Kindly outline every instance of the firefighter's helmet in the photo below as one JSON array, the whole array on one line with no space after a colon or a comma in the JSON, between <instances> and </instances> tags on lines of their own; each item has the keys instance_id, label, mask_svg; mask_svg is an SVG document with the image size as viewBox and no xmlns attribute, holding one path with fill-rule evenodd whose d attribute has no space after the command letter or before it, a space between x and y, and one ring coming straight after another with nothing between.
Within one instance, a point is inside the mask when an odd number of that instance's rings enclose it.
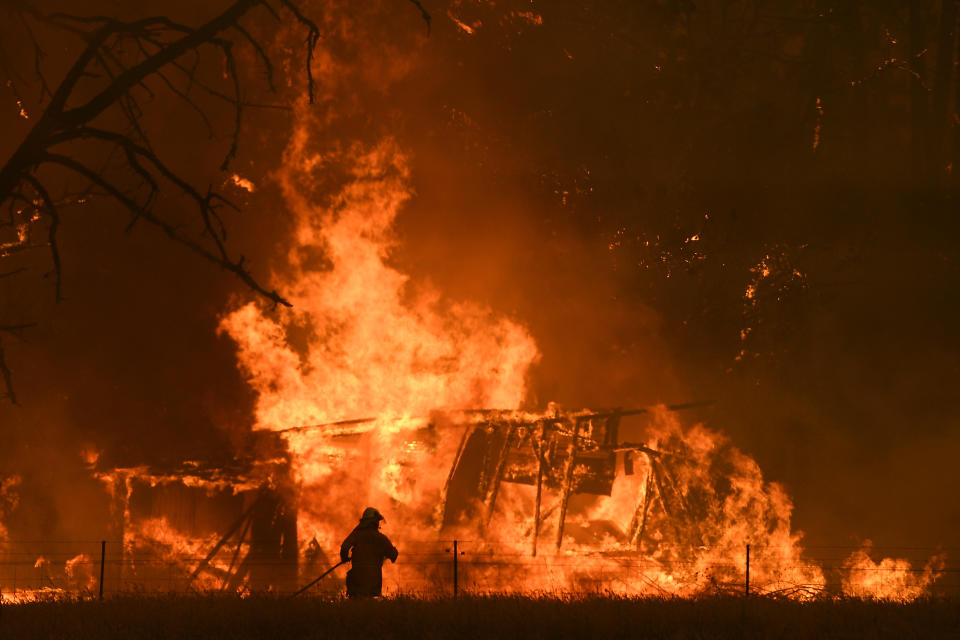
<instances>
[{"instance_id":1,"label":"firefighter's helmet","mask_svg":"<svg viewBox=\"0 0 960 640\"><path fill-rule=\"evenodd\" d=\"M377 522L385 520L385 519L376 508L369 507L364 510L360 520L361 523L372 522Z\"/></svg>"}]
</instances>

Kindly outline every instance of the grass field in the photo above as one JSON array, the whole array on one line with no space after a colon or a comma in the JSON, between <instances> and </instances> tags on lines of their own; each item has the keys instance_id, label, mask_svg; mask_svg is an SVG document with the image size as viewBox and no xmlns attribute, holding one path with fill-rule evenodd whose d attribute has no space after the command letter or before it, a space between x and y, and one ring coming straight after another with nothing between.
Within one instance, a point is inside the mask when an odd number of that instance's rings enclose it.
<instances>
[{"instance_id":1,"label":"grass field","mask_svg":"<svg viewBox=\"0 0 960 640\"><path fill-rule=\"evenodd\" d=\"M219 597L178 595L166 597L120 597L102 601L68 601L5 605L0 612L0 639L54 638L61 639L261 638L290 640L305 638L523 638L671 638L960 638L960 601L930 600L899 604L851 600L800 603L765 599L712 598L697 600L628 599L615 597L543 598L486 596L439 600L400 598L372 601Z\"/></svg>"}]
</instances>

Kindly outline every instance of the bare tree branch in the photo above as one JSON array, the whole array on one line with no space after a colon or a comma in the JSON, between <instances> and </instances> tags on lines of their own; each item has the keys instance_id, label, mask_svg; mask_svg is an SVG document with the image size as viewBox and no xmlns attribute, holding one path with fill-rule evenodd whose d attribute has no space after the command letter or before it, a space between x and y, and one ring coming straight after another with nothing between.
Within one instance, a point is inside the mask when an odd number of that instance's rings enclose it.
<instances>
[{"instance_id":1,"label":"bare tree branch","mask_svg":"<svg viewBox=\"0 0 960 640\"><path fill-rule=\"evenodd\" d=\"M29 328L35 327L37 323L20 323L22 324L10 325L0 325L0 332L3 332L18 336L19 336L22 331Z\"/></svg>"},{"instance_id":2,"label":"bare tree branch","mask_svg":"<svg viewBox=\"0 0 960 640\"><path fill-rule=\"evenodd\" d=\"M317 25L303 15L296 4L291 0L280 0L281 4L289 10L302 25L306 26L308 30L307 45L306 72L308 80L308 91L310 103L313 103L315 95L315 86L312 71L312 63L315 48L319 40L320 33Z\"/></svg>"},{"instance_id":3,"label":"bare tree branch","mask_svg":"<svg viewBox=\"0 0 960 640\"><path fill-rule=\"evenodd\" d=\"M0 273L0 278L11 277L17 275L26 271L26 268L21 267L7 272Z\"/></svg>"},{"instance_id":4,"label":"bare tree branch","mask_svg":"<svg viewBox=\"0 0 960 640\"><path fill-rule=\"evenodd\" d=\"M427 30L427 35L430 35L432 16L428 13L419 0L409 0L414 6L418 8L421 14L422 19L425 21Z\"/></svg>"},{"instance_id":5,"label":"bare tree branch","mask_svg":"<svg viewBox=\"0 0 960 640\"><path fill-rule=\"evenodd\" d=\"M13 384L13 379L12 374L6 362L5 353L2 340L2 335L0 335L0 376L3 380L6 391L4 394L0 394L0 397L9 399L13 405L19 405ZM0 334L7 333L19 337L21 331L28 328L35 326L35 323L23 323L16 325L0 325Z\"/></svg>"},{"instance_id":6,"label":"bare tree branch","mask_svg":"<svg viewBox=\"0 0 960 640\"><path fill-rule=\"evenodd\" d=\"M156 154L147 131L141 125L142 99L152 100L156 94L148 81L153 78L198 114L212 138L215 130L209 112L190 97L194 86L233 109L233 127L221 170L225 170L238 151L245 107L290 109L284 105L264 105L246 101L233 49L235 40L250 46L265 67L267 84L274 91L274 67L266 50L240 22L252 9L261 8L280 18L271 2L290 11L308 32L307 70L310 99L315 95L311 63L320 28L300 11L295 0L232 0L221 13L195 28L159 15L126 22L107 16L81 16L64 13L43 14L28 0L11 0L7 8L33 48L33 69L41 88L38 102L43 109L27 135L0 170L0 205L6 204L6 216L0 227L13 230L13 240L0 243L0 258L43 246L49 250L56 301L63 299L61 258L57 241L63 205L82 201L78 198L58 203L51 195L48 173L37 174L42 165L59 166L89 182L88 194L99 191L131 212L131 225L142 218L174 241L238 277L246 285L275 304L290 305L277 291L266 289L254 278L243 256L233 257L226 247L226 226L220 214L222 207L237 208L214 190L197 188ZM44 52L40 38L44 24L82 39L84 48L52 91L43 68ZM141 182L129 190L107 177L107 166L95 168L75 154L66 145L80 142L108 145L107 163L118 150L123 163ZM152 209L166 185L191 200L204 233L197 239ZM200 61L212 47L223 56L231 89L226 93L195 78ZM111 108L119 112L127 129L110 130L90 125ZM0 374L7 398L16 403L11 374L0 347ZM170 67L182 73L186 88L163 71ZM47 236L42 246L33 240L41 224ZM0 278L24 273L20 267L1 274ZM192 70L183 64L183 57L193 55ZM22 326L0 327L0 332L19 330ZM9 60L4 51L0 61L6 70Z\"/></svg>"},{"instance_id":7,"label":"bare tree branch","mask_svg":"<svg viewBox=\"0 0 960 640\"><path fill-rule=\"evenodd\" d=\"M46 189L41 182L31 175L24 175L25 180L30 183L40 196L45 206L45 210L50 217L51 221L48 232L48 238L55 279L55 298L57 302L62 301L62 283L61 262L56 239L56 235L59 228L60 218L56 205Z\"/></svg>"},{"instance_id":8,"label":"bare tree branch","mask_svg":"<svg viewBox=\"0 0 960 640\"><path fill-rule=\"evenodd\" d=\"M3 380L6 392L0 396L9 399L12 404L19 405L13 384L12 374L6 362L2 339L0 337L0 376Z\"/></svg>"},{"instance_id":9,"label":"bare tree branch","mask_svg":"<svg viewBox=\"0 0 960 640\"><path fill-rule=\"evenodd\" d=\"M269 86L271 91L277 91L274 84L273 67L272 62L260 43L245 29L241 25L237 24L234 29L241 33L254 50L264 65Z\"/></svg>"},{"instance_id":10,"label":"bare tree branch","mask_svg":"<svg viewBox=\"0 0 960 640\"><path fill-rule=\"evenodd\" d=\"M163 231L168 237L237 276L249 287L276 304L291 306L278 292L266 290L250 275L245 266L245 259L242 255L235 261L228 260L222 242L218 239L215 244L222 249L222 253L218 256L183 234L174 226L151 213L149 209L143 208L121 190L84 165L69 157L56 154L46 154L42 160L46 162L56 163L77 173L105 190L109 195L122 204L136 216L149 222ZM210 196L205 204L206 216L210 215ZM209 219L205 219L208 230L216 237Z\"/></svg>"},{"instance_id":11,"label":"bare tree branch","mask_svg":"<svg viewBox=\"0 0 960 640\"><path fill-rule=\"evenodd\" d=\"M161 70L169 64L186 74L192 87L195 74L177 61L192 51L198 62L200 49L209 45L221 50L232 86L233 97L196 82L203 89L228 102L234 109L234 124L229 147L220 169L225 170L237 153L245 103L231 40L222 35L232 30L251 46L266 66L268 83L273 90L273 67L265 50L238 21L252 9L265 6L276 15L268 0L236 0L218 15L196 29L159 15L125 23L106 16L77 16L61 13L43 15L26 2L18 3L18 15L36 46L38 71L42 50L28 20L53 25L83 37L87 45L54 91L44 90L51 97L37 123L0 171L0 199L33 204L20 191L19 184L28 184L37 194L42 207L32 206L49 219L48 237L58 300L62 297L59 254L55 245L59 222L59 210L42 181L35 176L36 167L51 160L50 148L68 141L95 139L115 144L123 150L128 165L148 186L148 197L140 202L112 184L107 189L99 172L61 152L55 154L58 164L86 177L97 175L100 180L90 180L113 197L124 194L119 200L138 220L141 216L164 229L169 236L222 267L241 276L241 280L276 304L289 304L280 295L257 285L242 259L231 259L224 244L225 228L216 208L226 200L214 193L203 194L161 161L152 149L149 137L139 124L142 111L133 91L138 88L154 95L145 80L154 75L178 97L199 113L211 134L213 129L209 116L185 92L177 87ZM157 173L194 201L206 235L214 244L213 252L178 232L156 215L145 216L160 189L151 172ZM319 27L303 14L292 0L280 0L280 4L292 12L298 22L308 28L308 83L312 100L314 84L309 63L319 36ZM113 105L120 109L132 133L112 132L89 127L89 123ZM76 105L71 105L84 78L99 78L98 70L106 75L104 86ZM140 58L128 64L116 53L126 40L135 43Z\"/></svg>"},{"instance_id":12,"label":"bare tree branch","mask_svg":"<svg viewBox=\"0 0 960 640\"><path fill-rule=\"evenodd\" d=\"M302 11L297 0L231 0L224 10L199 26L181 24L161 15L126 22L104 15L82 16L59 12L44 14L28 0L7 0L7 10L15 16L33 49L33 70L39 80L41 113L26 136L0 170L0 206L6 205L6 220L0 220L0 227L16 239L0 244L0 258L31 249L44 247L49 251L56 301L62 300L62 263L57 241L63 207L84 201L85 197L56 201L51 195L49 172L39 173L41 167L59 167L89 183L85 195L99 194L118 203L132 215L127 229L142 219L174 241L239 278L246 286L276 305L291 306L277 291L265 288L253 276L243 256L233 257L226 246L227 228L220 214L224 208L237 208L212 188L199 188L157 154L141 121L148 101L165 89L199 115L211 138L219 119L193 98L195 87L233 112L230 142L220 169L225 171L238 152L245 108L290 109L287 105L261 104L244 99L245 84L239 73L234 45L249 46L264 68L268 87L275 92L274 65L266 49L241 22L255 9L263 9L279 21L285 11L306 33L305 70L309 100L313 103L317 89L313 75L314 52L320 38L320 27ZM44 26L83 40L83 49L52 91L43 70L44 52L40 38ZM167 219L154 206L167 191L187 197L202 228L199 237ZM223 58L229 90L197 77L202 64L212 54ZM107 161L96 168L74 151L74 145L106 147ZM16 402L11 376L0 346L0 372L7 397ZM135 175L132 186L119 183L108 171L113 163ZM104 125L101 116L110 111L120 115L120 126ZM430 31L430 15L418 0L409 0L420 12ZM9 60L5 51L0 50L0 67L7 69ZM41 229L47 234L43 245L32 240ZM16 269L0 275L7 278L24 270ZM12 333L10 327L0 327L0 332Z\"/></svg>"}]
</instances>

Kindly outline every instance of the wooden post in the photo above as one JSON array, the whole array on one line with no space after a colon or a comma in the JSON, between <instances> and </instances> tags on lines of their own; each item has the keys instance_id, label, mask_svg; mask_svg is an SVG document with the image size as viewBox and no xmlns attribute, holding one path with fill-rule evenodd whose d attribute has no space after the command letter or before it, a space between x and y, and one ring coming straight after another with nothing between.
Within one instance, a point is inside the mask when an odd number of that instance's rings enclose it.
<instances>
[{"instance_id":1,"label":"wooden post","mask_svg":"<svg viewBox=\"0 0 960 640\"><path fill-rule=\"evenodd\" d=\"M187 582L188 589L198 575L207 568L211 561L223 546L227 544L233 536L249 519L253 520L255 508L259 506L260 501L263 497L263 493L259 492L251 504L233 524L227 532L217 543L192 572Z\"/></svg>"},{"instance_id":2,"label":"wooden post","mask_svg":"<svg viewBox=\"0 0 960 640\"><path fill-rule=\"evenodd\" d=\"M577 452L581 421L575 418L572 440L568 448L568 460L565 468L560 500L560 513L557 527L556 546L557 551L561 548L566 515L569 501L573 488L574 479L573 474Z\"/></svg>"},{"instance_id":3,"label":"wooden post","mask_svg":"<svg viewBox=\"0 0 960 640\"><path fill-rule=\"evenodd\" d=\"M105 555L106 541L101 541L100 575L99 580L99 600L103 600L104 581L105 559Z\"/></svg>"},{"instance_id":4,"label":"wooden post","mask_svg":"<svg viewBox=\"0 0 960 640\"><path fill-rule=\"evenodd\" d=\"M516 428L511 422L508 426L503 443L499 449L499 454L497 460L491 485L487 489L487 493L485 499L486 509L483 524L484 529L488 526L494 512L496 500L506 466L506 462L509 450L510 441Z\"/></svg>"},{"instance_id":5,"label":"wooden post","mask_svg":"<svg viewBox=\"0 0 960 640\"><path fill-rule=\"evenodd\" d=\"M654 490L653 467L652 458L647 454L649 469L644 479L641 494L641 501L637 506L629 527L629 531L631 536L630 541L638 551L642 550L642 544L648 513Z\"/></svg>"},{"instance_id":6,"label":"wooden post","mask_svg":"<svg viewBox=\"0 0 960 640\"><path fill-rule=\"evenodd\" d=\"M544 463L541 451L537 447L536 451L538 459L538 468L536 486L535 515L533 536L532 549L532 555L537 556L537 546L539 534L541 515L541 507L544 469Z\"/></svg>"},{"instance_id":7,"label":"wooden post","mask_svg":"<svg viewBox=\"0 0 960 640\"><path fill-rule=\"evenodd\" d=\"M745 596L749 598L750 586L750 544L746 544L746 561L745 584Z\"/></svg>"},{"instance_id":8,"label":"wooden post","mask_svg":"<svg viewBox=\"0 0 960 640\"><path fill-rule=\"evenodd\" d=\"M454 598L457 598L458 594L458 540L455 539L453 542L453 594Z\"/></svg>"}]
</instances>

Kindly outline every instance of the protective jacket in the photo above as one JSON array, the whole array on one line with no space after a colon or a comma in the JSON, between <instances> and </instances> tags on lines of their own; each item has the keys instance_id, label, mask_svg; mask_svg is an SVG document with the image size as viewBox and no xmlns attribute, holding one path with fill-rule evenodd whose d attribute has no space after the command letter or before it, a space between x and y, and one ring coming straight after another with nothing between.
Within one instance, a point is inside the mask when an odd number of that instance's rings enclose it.
<instances>
[{"instance_id":1,"label":"protective jacket","mask_svg":"<svg viewBox=\"0 0 960 640\"><path fill-rule=\"evenodd\" d=\"M394 563L398 556L398 551L386 536L378 531L378 521L362 521L343 542L340 551L341 561L351 560L352 566L346 577L347 593L349 597L367 597L380 596L382 589L382 561L388 557Z\"/></svg>"}]
</instances>

